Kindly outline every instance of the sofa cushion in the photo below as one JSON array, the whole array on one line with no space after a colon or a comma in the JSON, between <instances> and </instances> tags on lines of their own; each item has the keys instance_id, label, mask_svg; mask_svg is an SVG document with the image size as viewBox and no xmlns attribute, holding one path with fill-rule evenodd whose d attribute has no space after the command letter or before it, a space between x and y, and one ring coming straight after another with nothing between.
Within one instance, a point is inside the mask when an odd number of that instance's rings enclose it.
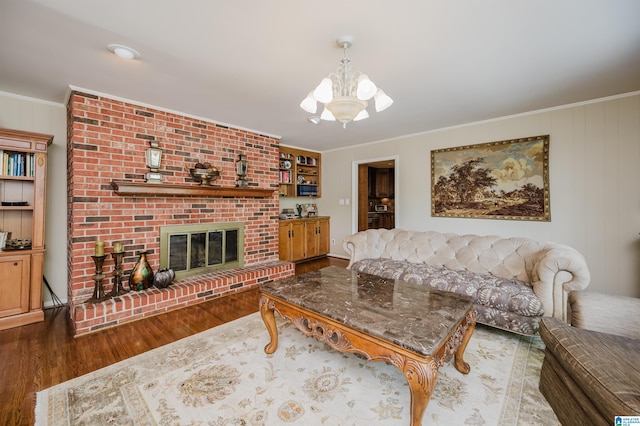
<instances>
[{"instance_id":1,"label":"sofa cushion","mask_svg":"<svg viewBox=\"0 0 640 426\"><path fill-rule=\"evenodd\" d=\"M477 299L480 304L509 312L513 312L522 316L537 317L542 316L544 312L541 300L537 297L530 286L518 280L508 280L491 276L482 275L482 284L478 291ZM464 271L463 276L471 273Z\"/></svg>"},{"instance_id":2,"label":"sofa cushion","mask_svg":"<svg viewBox=\"0 0 640 426\"><path fill-rule=\"evenodd\" d=\"M572 327L557 318L545 317L540 324L540 335L548 350L553 353L558 362L585 394L600 410L603 417L609 419L613 422L614 416L640 415L640 341L620 336Z\"/></svg>"},{"instance_id":3,"label":"sofa cushion","mask_svg":"<svg viewBox=\"0 0 640 426\"><path fill-rule=\"evenodd\" d=\"M516 333L530 336L538 334L540 317L528 316L519 315L513 312L506 311L483 305L475 304L474 306L477 313L477 322L490 326L510 331Z\"/></svg>"},{"instance_id":4,"label":"sofa cushion","mask_svg":"<svg viewBox=\"0 0 640 426\"><path fill-rule=\"evenodd\" d=\"M363 259L354 263L352 269L390 279L395 279L429 286L436 289L472 296L478 304L504 311L511 312L522 316L535 317L543 315L542 303L528 284L514 279L510 280L496 277L492 275L476 273L464 270L455 271L444 267L439 267L400 260L384 259Z\"/></svg>"}]
</instances>

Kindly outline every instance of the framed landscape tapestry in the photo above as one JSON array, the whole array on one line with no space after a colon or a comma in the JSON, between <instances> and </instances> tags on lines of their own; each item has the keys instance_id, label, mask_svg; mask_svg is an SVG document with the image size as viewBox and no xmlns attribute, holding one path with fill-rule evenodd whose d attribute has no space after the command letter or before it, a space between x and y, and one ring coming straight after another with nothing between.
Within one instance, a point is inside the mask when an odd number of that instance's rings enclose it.
<instances>
[{"instance_id":1,"label":"framed landscape tapestry","mask_svg":"<svg viewBox=\"0 0 640 426\"><path fill-rule=\"evenodd\" d=\"M549 135L532 137L435 150L431 151L432 205L432 216L443 217L476 218L518 220L541 221L550 221L549 180Z\"/></svg>"}]
</instances>

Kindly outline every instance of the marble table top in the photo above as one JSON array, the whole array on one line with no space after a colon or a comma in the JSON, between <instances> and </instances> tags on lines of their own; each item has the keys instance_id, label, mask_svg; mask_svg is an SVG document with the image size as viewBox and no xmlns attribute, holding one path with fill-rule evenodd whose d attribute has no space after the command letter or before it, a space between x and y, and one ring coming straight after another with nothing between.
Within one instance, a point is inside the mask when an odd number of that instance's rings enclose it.
<instances>
[{"instance_id":1,"label":"marble table top","mask_svg":"<svg viewBox=\"0 0 640 426\"><path fill-rule=\"evenodd\" d=\"M343 268L332 266L320 270L265 284L260 288L263 292L327 317L355 329L390 342L419 354L429 356L436 352L453 329L473 305L474 298L397 280L388 279Z\"/></svg>"}]
</instances>

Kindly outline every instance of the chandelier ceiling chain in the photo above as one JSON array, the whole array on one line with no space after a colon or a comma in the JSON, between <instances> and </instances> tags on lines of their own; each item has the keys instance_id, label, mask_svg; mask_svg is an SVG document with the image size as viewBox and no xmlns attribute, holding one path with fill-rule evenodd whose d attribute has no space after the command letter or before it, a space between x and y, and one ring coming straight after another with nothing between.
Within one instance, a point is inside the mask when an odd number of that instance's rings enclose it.
<instances>
[{"instance_id":1,"label":"chandelier ceiling chain","mask_svg":"<svg viewBox=\"0 0 640 426\"><path fill-rule=\"evenodd\" d=\"M353 43L353 36L343 36L337 39L338 45L343 48L344 55L336 72L323 79L320 83L300 104L302 109L312 114L316 114L318 101L325 105L320 119L330 121L340 121L346 129L347 123L368 118L367 108L369 99L374 98L376 112L381 112L392 104L393 100L374 84L367 75L357 71L353 71L348 54L348 49ZM316 119L310 120L314 123L320 122Z\"/></svg>"}]
</instances>

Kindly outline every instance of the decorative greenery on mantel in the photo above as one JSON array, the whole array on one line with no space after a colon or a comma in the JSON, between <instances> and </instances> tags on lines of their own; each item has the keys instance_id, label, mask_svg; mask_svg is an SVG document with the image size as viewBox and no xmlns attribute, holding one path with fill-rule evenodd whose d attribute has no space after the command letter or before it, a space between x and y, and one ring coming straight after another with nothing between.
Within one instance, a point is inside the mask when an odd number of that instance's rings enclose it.
<instances>
[{"instance_id":1,"label":"decorative greenery on mantel","mask_svg":"<svg viewBox=\"0 0 640 426\"><path fill-rule=\"evenodd\" d=\"M264 198L273 196L275 189L254 188L248 187L241 188L235 187L227 187L199 185L164 184L124 181L113 180L111 184L116 194L124 196L130 196L134 195L145 196L194 196L217 197L234 197L238 198L245 197Z\"/></svg>"}]
</instances>

